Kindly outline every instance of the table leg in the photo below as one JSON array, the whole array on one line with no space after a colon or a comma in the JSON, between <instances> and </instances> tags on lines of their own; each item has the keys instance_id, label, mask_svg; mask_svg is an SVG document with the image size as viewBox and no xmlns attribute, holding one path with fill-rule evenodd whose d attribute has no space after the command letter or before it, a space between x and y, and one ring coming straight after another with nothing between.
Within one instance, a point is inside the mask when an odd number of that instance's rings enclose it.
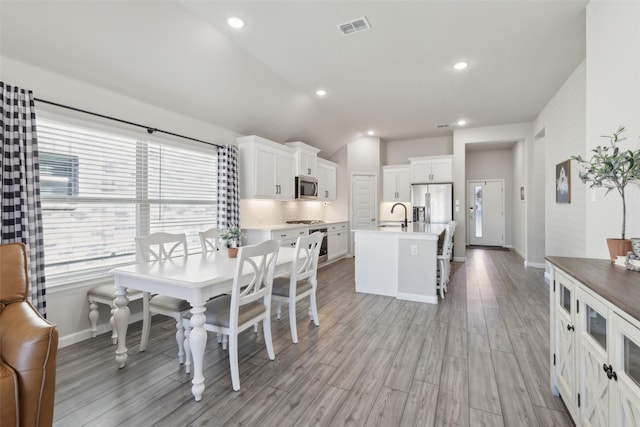
<instances>
[{"instance_id":1,"label":"table leg","mask_svg":"<svg viewBox=\"0 0 640 427\"><path fill-rule=\"evenodd\" d=\"M121 369L124 367L128 358L126 343L126 336L130 315L130 311L128 307L129 300L127 294L127 288L121 287L118 283L118 279L116 278L115 298L114 302L115 308L113 318L117 334L117 338L116 361Z\"/></svg>"},{"instance_id":2,"label":"table leg","mask_svg":"<svg viewBox=\"0 0 640 427\"><path fill-rule=\"evenodd\" d=\"M194 374L192 382L192 392L196 401L200 401L202 397L205 388L203 370L203 362L207 338L207 333L203 326L205 322L205 311L204 302L196 303L191 302L192 307L191 311L192 315L190 322L192 328L189 334L190 345L193 362L193 370Z\"/></svg>"}]
</instances>

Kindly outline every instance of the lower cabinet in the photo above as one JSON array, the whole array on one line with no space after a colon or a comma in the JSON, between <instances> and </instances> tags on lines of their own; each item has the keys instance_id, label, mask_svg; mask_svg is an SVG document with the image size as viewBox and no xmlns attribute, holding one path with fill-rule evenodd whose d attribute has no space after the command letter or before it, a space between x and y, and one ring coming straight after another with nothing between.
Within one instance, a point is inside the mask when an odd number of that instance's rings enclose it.
<instances>
[{"instance_id":1,"label":"lower cabinet","mask_svg":"<svg viewBox=\"0 0 640 427\"><path fill-rule=\"evenodd\" d=\"M551 389L560 394L577 426L640 426L640 321L632 317L560 269L554 267L552 271L553 287L551 294Z\"/></svg>"},{"instance_id":2,"label":"lower cabinet","mask_svg":"<svg viewBox=\"0 0 640 427\"><path fill-rule=\"evenodd\" d=\"M347 254L348 250L348 223L338 223L330 226L328 230L327 242L328 248L328 260L333 260Z\"/></svg>"}]
</instances>

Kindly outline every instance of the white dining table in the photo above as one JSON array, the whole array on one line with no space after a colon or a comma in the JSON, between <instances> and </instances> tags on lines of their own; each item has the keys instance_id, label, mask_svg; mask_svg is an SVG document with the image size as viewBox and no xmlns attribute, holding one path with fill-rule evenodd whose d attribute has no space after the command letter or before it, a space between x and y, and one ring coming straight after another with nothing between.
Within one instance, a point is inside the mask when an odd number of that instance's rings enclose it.
<instances>
[{"instance_id":1,"label":"white dining table","mask_svg":"<svg viewBox=\"0 0 640 427\"><path fill-rule=\"evenodd\" d=\"M229 258L225 250L136 264L115 268L110 271L115 277L114 322L118 338L115 358L120 368L124 368L128 358L126 343L126 335L129 322L130 312L128 307L127 288L130 288L173 297L186 300L190 303L192 316L190 320L191 331L189 335L189 340L193 361L192 392L196 401L200 401L204 392L203 362L207 338L207 333L203 326L205 321L205 304L210 298L231 292L238 258ZM276 276L289 273L294 255L294 248L280 247L274 272Z\"/></svg>"}]
</instances>

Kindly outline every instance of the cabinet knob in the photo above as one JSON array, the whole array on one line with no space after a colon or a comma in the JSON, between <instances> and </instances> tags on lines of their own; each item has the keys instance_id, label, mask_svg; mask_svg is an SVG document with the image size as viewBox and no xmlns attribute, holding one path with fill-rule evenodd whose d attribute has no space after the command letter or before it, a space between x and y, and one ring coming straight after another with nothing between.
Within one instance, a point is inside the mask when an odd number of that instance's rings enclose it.
<instances>
[{"instance_id":1,"label":"cabinet knob","mask_svg":"<svg viewBox=\"0 0 640 427\"><path fill-rule=\"evenodd\" d=\"M607 363L603 364L603 369L605 373L608 373L608 369L609 369L607 365L605 364Z\"/></svg>"},{"instance_id":2,"label":"cabinet knob","mask_svg":"<svg viewBox=\"0 0 640 427\"><path fill-rule=\"evenodd\" d=\"M574 331L575 327L574 329L574 326L570 325L567 325L567 330L570 331Z\"/></svg>"}]
</instances>

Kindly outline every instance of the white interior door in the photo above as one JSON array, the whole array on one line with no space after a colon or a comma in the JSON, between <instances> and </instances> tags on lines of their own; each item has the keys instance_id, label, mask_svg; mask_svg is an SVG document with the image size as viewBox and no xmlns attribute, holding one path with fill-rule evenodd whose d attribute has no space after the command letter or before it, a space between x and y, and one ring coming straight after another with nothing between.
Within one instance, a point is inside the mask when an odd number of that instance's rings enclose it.
<instances>
[{"instance_id":1,"label":"white interior door","mask_svg":"<svg viewBox=\"0 0 640 427\"><path fill-rule=\"evenodd\" d=\"M505 226L504 215L504 180L486 180L484 181L471 181L468 185L468 241L470 245L499 246L504 245Z\"/></svg>"},{"instance_id":2,"label":"white interior door","mask_svg":"<svg viewBox=\"0 0 640 427\"><path fill-rule=\"evenodd\" d=\"M355 174L352 177L352 229L365 228L375 225L377 217L376 203L376 179L375 175Z\"/></svg>"}]
</instances>

